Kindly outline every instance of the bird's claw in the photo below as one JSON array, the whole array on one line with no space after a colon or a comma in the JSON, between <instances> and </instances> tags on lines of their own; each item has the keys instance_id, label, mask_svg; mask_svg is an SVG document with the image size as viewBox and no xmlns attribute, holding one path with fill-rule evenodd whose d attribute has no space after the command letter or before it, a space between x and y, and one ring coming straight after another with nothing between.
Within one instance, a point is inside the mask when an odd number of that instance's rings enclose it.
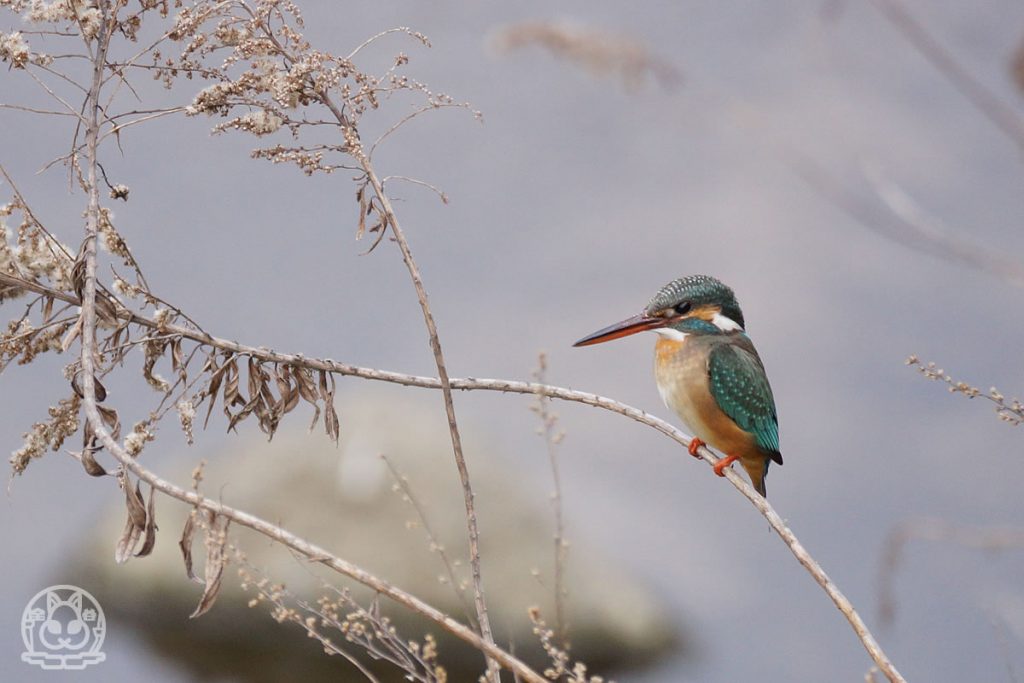
<instances>
[{"instance_id":1,"label":"bird's claw","mask_svg":"<svg viewBox=\"0 0 1024 683\"><path fill-rule=\"evenodd\" d=\"M701 447L706 446L706 443L698 438L694 437L690 442L688 446L688 451L690 455L696 458L700 458L701 457L697 450Z\"/></svg>"},{"instance_id":2,"label":"bird's claw","mask_svg":"<svg viewBox=\"0 0 1024 683\"><path fill-rule=\"evenodd\" d=\"M725 477L725 473L724 470L730 466L734 462L739 459L737 455L731 455L721 459L715 464L713 466L714 473L720 477Z\"/></svg>"}]
</instances>

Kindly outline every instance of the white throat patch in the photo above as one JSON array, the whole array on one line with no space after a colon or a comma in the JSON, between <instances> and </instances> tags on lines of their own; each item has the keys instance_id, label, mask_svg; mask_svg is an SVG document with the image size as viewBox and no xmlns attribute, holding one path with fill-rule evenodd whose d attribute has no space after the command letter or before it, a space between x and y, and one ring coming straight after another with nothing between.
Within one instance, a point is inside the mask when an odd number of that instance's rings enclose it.
<instances>
[{"instance_id":1,"label":"white throat patch","mask_svg":"<svg viewBox=\"0 0 1024 683\"><path fill-rule=\"evenodd\" d=\"M688 335L685 333L670 327L662 327L653 329L654 332L665 338L675 341L683 341Z\"/></svg>"},{"instance_id":2,"label":"white throat patch","mask_svg":"<svg viewBox=\"0 0 1024 683\"><path fill-rule=\"evenodd\" d=\"M722 331L742 331L743 329L737 322L719 312L712 317L711 322Z\"/></svg>"}]
</instances>

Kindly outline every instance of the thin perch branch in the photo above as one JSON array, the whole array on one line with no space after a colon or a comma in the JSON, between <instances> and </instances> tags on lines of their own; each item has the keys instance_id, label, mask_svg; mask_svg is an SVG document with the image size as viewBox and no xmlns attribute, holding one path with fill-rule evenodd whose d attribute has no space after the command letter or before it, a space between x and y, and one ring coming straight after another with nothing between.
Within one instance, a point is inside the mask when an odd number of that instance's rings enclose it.
<instances>
[{"instance_id":1,"label":"thin perch branch","mask_svg":"<svg viewBox=\"0 0 1024 683\"><path fill-rule=\"evenodd\" d=\"M726 477L767 520L798 561L826 593L846 619L874 662L892 683L906 683L848 599L843 594L820 565L807 551L769 503L763 498L738 474L731 469L725 469ZM439 379L351 365L327 359L315 359L248 346L175 325L159 325L154 321L134 313L122 312L123 316L133 322L181 336L219 349L269 362L288 364L312 370L322 370L348 376L431 389L440 389L442 385ZM692 438L672 425L639 409L601 395L538 383L499 379L451 378L450 387L457 390L481 390L534 395L589 405L616 413L653 428L685 447ZM80 304L74 296L19 278L0 273L0 283L11 284L74 304ZM698 453L707 464L714 465L719 458L706 448L701 448ZM245 521L237 520L248 527Z\"/></svg>"}]
</instances>

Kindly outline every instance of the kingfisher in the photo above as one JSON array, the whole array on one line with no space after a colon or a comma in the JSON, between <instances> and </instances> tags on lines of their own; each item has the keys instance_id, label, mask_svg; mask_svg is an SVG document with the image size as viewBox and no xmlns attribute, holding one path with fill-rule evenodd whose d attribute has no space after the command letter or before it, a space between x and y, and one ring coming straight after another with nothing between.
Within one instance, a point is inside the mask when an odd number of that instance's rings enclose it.
<instances>
[{"instance_id":1,"label":"kingfisher","mask_svg":"<svg viewBox=\"0 0 1024 683\"><path fill-rule=\"evenodd\" d=\"M659 392L666 406L675 411L694 436L688 445L688 453L699 458L699 447L709 445L725 454L714 466L715 474L725 477L724 470L738 460L746 471L754 487L762 496L766 495L765 479L771 462L783 463L779 442L777 410L764 366L745 328L743 315L732 289L712 276L692 275L677 279L662 287L639 314L590 334L575 343L575 347L597 344L648 330L658 334L655 351L655 376Z\"/></svg>"}]
</instances>

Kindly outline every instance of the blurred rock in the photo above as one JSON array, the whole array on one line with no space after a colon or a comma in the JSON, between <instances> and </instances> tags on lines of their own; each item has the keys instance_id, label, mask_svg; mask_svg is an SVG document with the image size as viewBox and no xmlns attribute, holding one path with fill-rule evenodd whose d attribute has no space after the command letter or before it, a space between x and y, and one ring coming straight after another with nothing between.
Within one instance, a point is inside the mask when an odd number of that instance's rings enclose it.
<instances>
[{"instance_id":1,"label":"blurred rock","mask_svg":"<svg viewBox=\"0 0 1024 683\"><path fill-rule=\"evenodd\" d=\"M472 599L463 499L442 412L424 409L422 404L396 402L392 391L387 401L362 401L338 406L343 428L339 448L318 432L312 435L280 433L270 445L244 436L229 452L208 459L201 491L302 535L463 621ZM203 590L187 580L177 543L189 508L161 496L157 502L158 543L152 556L116 566L112 549L124 523L124 506L117 504L83 549L76 575L98 598L112 621L131 624L159 653L201 679L224 678L256 682L290 680L366 680L340 657L324 657L319 643L306 637L296 624L275 624L264 605L249 608L234 565L226 570L222 591L209 614L188 620ZM550 627L555 625L553 516L549 502L550 482L527 481L479 435L463 431L478 508L485 589L496 639L539 668L547 664L526 612L537 604ZM570 532L566 571L567 609L572 658L586 663L593 674L643 666L681 647L677 624L659 597ZM232 525L230 535L254 567L311 605L328 592L323 580L338 588L349 586L365 605L373 596L353 582L300 559L251 531ZM423 642L424 633L434 634L450 681L477 680L483 657L431 624L386 601L381 606L405 639ZM461 601L413 506L403 497L381 453L401 472L443 550L455 564L456 579L468 586ZM186 487L196 457L181 456L177 474L156 468ZM325 635L365 662L369 657L335 630ZM372 666L382 680L400 680L395 666ZM197 534L194 549L197 574L202 575L203 535ZM167 427L163 441L176 438Z\"/></svg>"}]
</instances>

